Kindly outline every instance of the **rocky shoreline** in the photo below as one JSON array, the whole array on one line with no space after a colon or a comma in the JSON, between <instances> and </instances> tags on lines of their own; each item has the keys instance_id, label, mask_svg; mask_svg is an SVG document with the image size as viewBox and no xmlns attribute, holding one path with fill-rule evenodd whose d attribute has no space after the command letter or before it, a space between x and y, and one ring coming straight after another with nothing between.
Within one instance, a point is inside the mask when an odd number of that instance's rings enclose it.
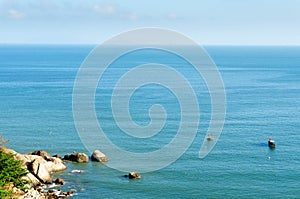
<instances>
[{"instance_id":1,"label":"rocky shoreline","mask_svg":"<svg viewBox=\"0 0 300 199\"><path fill-rule=\"evenodd\" d=\"M23 178L28 182L26 191L23 191L15 187L11 187L11 189L14 193L14 198L25 199L59 199L68 198L74 195L74 190L64 191L59 189L49 188L51 186L58 187L64 185L65 181L61 178L53 179L52 174L54 173L63 171L67 169L65 162L88 163L90 160L93 161L105 163L109 160L107 156L100 151L96 150L92 153L90 157L83 153L76 153L66 154L63 158L57 154L52 156L47 152L42 150L38 150L27 154L22 154L15 151L11 149L5 148L0 148L1 152L14 154L14 159L22 161L22 167L27 170L27 175ZM142 178L140 174L133 172L129 172L129 174L124 176L125 178L132 179L137 179ZM72 170L71 173L81 173L81 170Z\"/></svg>"},{"instance_id":2,"label":"rocky shoreline","mask_svg":"<svg viewBox=\"0 0 300 199\"><path fill-rule=\"evenodd\" d=\"M15 193L15 197L21 199L27 199L31 198L38 199L51 199L66 198L71 197L74 193L71 191L64 192L58 189L46 189L44 188L50 185L60 186L65 184L64 180L60 178L53 179L52 174L58 172L63 171L67 169L65 162L70 161L72 162L85 163L89 162L89 156L83 153L77 153L67 154L62 158L58 155L51 156L48 152L41 150L36 151L26 154L22 154L15 151L11 149L5 148L0 148L1 152L14 154L15 159L22 161L22 167L26 169L28 174L23 178L28 181L28 188L25 192L14 187L12 187L13 192ZM91 155L91 161L105 162L109 160L104 154L97 150Z\"/></svg>"}]
</instances>

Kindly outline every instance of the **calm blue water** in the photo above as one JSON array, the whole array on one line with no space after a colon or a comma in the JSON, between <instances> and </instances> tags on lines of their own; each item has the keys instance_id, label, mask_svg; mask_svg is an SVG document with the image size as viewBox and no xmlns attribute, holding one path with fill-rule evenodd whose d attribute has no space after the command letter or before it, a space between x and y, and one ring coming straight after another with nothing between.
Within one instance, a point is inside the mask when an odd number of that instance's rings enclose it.
<instances>
[{"instance_id":1,"label":"calm blue water","mask_svg":"<svg viewBox=\"0 0 300 199\"><path fill-rule=\"evenodd\" d=\"M223 198L299 198L300 160L298 153L300 148L300 47L243 47L209 46L205 48L218 66L223 79L227 95L227 111L226 122L221 136L214 150L204 160L198 159L198 152L209 123L210 112L209 95L203 81L183 63L175 57L154 56L155 61L172 65L188 77L196 90L200 102L201 118L198 135L188 150L180 159L162 170L143 174L143 179L130 181L122 177L124 173L109 168L99 163L80 164L68 163L68 170L58 174L68 182L62 189L75 189L78 195L73 198ZM39 149L63 155L75 151L89 153L81 142L74 124L72 110L72 96L74 80L81 63L93 48L93 46L0 45L0 127L3 137L10 140L8 147L24 153ZM178 104L174 95L167 90L158 86L146 87L138 91L132 98L132 117L138 124L147 125L149 121L147 110L152 103L160 103L171 113L164 130L169 133L161 134L151 140L134 141L135 145L117 129L109 110L110 82L114 82L123 70L127 70L131 63L140 63L150 60L146 52L141 52L118 61L125 67L107 74L107 80L102 80L107 87L98 88L96 95L96 107L98 119L105 122L104 129L113 132L109 136L117 144L130 151L156 150L167 143L176 132L177 122L180 118ZM275 150L270 150L266 144L268 137L275 138L277 145ZM84 174L74 174L69 171L75 169L85 170Z\"/></svg>"}]
</instances>

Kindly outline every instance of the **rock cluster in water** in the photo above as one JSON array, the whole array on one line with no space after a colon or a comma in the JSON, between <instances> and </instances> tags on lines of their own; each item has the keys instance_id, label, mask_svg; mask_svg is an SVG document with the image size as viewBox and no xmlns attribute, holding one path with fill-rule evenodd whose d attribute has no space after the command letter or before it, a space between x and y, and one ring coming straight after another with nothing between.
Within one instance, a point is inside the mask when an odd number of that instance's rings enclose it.
<instances>
[{"instance_id":1,"label":"rock cluster in water","mask_svg":"<svg viewBox=\"0 0 300 199\"><path fill-rule=\"evenodd\" d=\"M15 155L15 159L23 161L22 167L28 170L28 174L23 178L29 182L28 186L29 188L25 193L20 190L14 189L15 193L21 197L18 198L25 199L30 198L43 199L67 198L73 195L73 192L64 192L60 190L53 189L45 190L42 188L44 185L53 184L58 185L56 186L64 185L65 181L61 178L53 179L51 175L53 173L61 171L68 169L67 168L64 163L66 161L71 161L80 163L84 163L89 162L89 158L86 154L82 153L74 153L65 155L62 159L58 154L52 157L48 152L41 150L35 151L28 154L20 154L13 150L6 148L0 148L1 151L5 153L11 153Z\"/></svg>"},{"instance_id":2,"label":"rock cluster in water","mask_svg":"<svg viewBox=\"0 0 300 199\"><path fill-rule=\"evenodd\" d=\"M24 178L29 181L31 185L33 185L52 184L54 181L51 176L51 173L62 171L66 169L67 168L64 163L60 158L52 157L46 152L44 151L37 151L27 154L20 154L13 150L5 148L1 148L1 151L7 153L11 153L15 155L15 159L17 160L21 160L23 162L22 167L28 170L28 175Z\"/></svg>"},{"instance_id":3,"label":"rock cluster in water","mask_svg":"<svg viewBox=\"0 0 300 199\"><path fill-rule=\"evenodd\" d=\"M51 156L48 152L42 150L38 150L27 154L20 154L13 150L6 148L0 148L0 151L7 153L11 153L15 155L15 159L23 161L22 167L28 170L28 174L23 178L29 182L28 187L29 189L25 192L21 191L14 187L12 188L14 192L21 199L27 199L31 198L40 199L50 199L67 198L73 195L73 191L64 192L60 190L54 189L49 189L47 190L43 189L43 186L51 184L55 184L57 186L65 185L65 181L61 178L53 179L51 174L57 172L62 171L67 169L64 163L67 161L70 161L80 163L88 163L89 161L89 156L83 153L74 153L65 155L63 158L58 155ZM107 156L100 151L99 150L95 150L90 157L92 161L101 162L106 162L109 160ZM131 179L138 179L142 177L140 174L133 172L128 172L130 173L124 177ZM83 171L77 170L73 170L72 173L80 173Z\"/></svg>"}]
</instances>

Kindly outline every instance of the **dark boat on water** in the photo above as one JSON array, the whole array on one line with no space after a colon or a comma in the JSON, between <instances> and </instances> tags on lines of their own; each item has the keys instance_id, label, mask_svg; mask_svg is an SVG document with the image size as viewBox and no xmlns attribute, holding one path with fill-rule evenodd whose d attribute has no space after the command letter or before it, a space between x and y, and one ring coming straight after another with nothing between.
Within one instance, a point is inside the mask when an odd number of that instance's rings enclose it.
<instances>
[{"instance_id":1,"label":"dark boat on water","mask_svg":"<svg viewBox=\"0 0 300 199\"><path fill-rule=\"evenodd\" d=\"M275 141L273 139L269 138L268 141L268 146L271 148L275 148L276 144L275 146Z\"/></svg>"},{"instance_id":2,"label":"dark boat on water","mask_svg":"<svg viewBox=\"0 0 300 199\"><path fill-rule=\"evenodd\" d=\"M214 139L209 135L208 134L207 139L208 141L212 141Z\"/></svg>"}]
</instances>

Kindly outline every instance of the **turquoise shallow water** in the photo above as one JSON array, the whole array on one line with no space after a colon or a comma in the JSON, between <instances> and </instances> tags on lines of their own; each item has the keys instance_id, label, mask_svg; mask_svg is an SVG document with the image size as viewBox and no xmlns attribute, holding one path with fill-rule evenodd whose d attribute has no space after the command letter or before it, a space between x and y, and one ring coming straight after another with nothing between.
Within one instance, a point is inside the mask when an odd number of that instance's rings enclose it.
<instances>
[{"instance_id":1,"label":"turquoise shallow water","mask_svg":"<svg viewBox=\"0 0 300 199\"><path fill-rule=\"evenodd\" d=\"M107 167L99 163L79 164L67 163L68 170L58 174L67 181L63 189L76 189L77 193L76 198L122 198L126 197L139 198L294 198L300 198L299 182L300 174L299 142L300 94L300 47L249 47L209 46L205 48L218 66L224 82L227 96L227 112L225 125L221 136L213 151L204 160L198 159L198 152L208 126L210 114L210 98L201 78L194 75L194 71L182 67L186 63L182 63L176 57L156 56L158 52L154 52L155 61L172 65L186 75L196 89L200 103L201 119L198 133L193 143L182 157L164 169L144 174L141 180L130 181L122 177L124 173ZM79 66L94 46L75 46L17 45L1 45L0 51L0 130L4 138L9 139L9 147L24 153L39 149L63 155L75 151L89 153L81 142L74 125L72 109L72 98L73 86ZM149 123L147 108L151 103L162 103L171 114L164 131L169 133L161 134L151 140L138 141L127 136L117 129L109 110L110 83L115 81L124 70L112 71L103 82L106 86L98 89L96 95L96 107L98 119L104 121L104 128L108 131L112 132L109 136L115 143L129 151L142 151L155 150L168 143L178 128L179 112L178 103L171 93L160 87L149 87L139 91L133 97L132 116L140 125ZM120 61L125 72L132 62L141 63L149 58L146 52L140 52ZM268 137L275 139L277 144L276 150L270 150L266 144ZM83 174L74 174L69 171L75 169L84 170Z\"/></svg>"}]
</instances>

